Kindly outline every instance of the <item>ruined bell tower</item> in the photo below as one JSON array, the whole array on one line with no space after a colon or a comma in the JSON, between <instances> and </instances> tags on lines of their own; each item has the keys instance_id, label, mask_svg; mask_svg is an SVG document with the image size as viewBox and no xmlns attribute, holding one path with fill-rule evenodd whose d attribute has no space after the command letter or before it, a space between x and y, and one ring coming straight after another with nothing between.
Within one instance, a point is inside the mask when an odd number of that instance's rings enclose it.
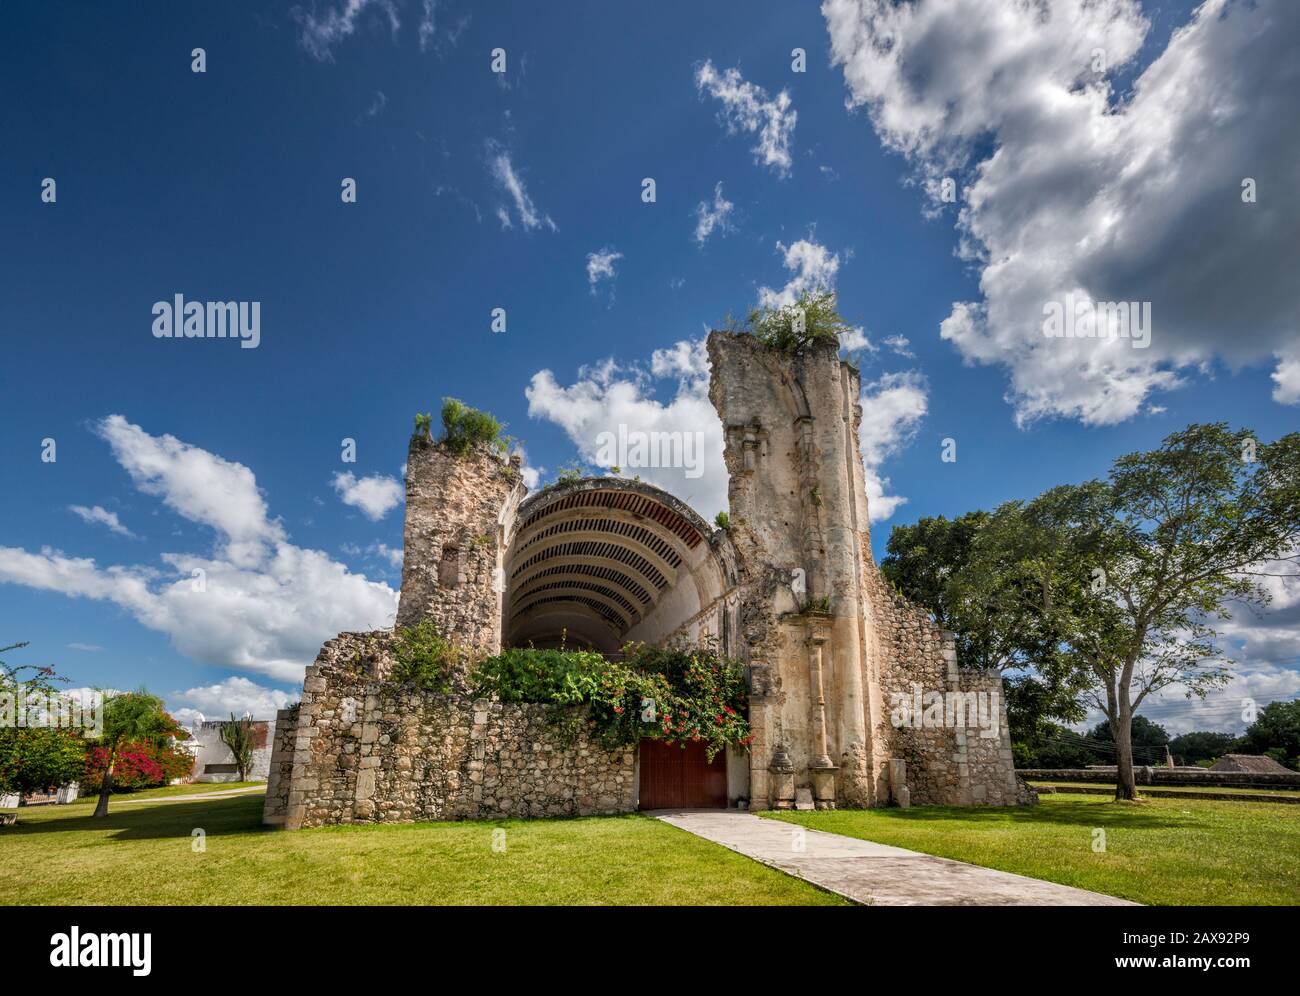
<instances>
[{"instance_id":1,"label":"ruined bell tower","mask_svg":"<svg viewBox=\"0 0 1300 996\"><path fill-rule=\"evenodd\" d=\"M707 339L711 370L710 398L722 421L729 483L730 531L737 558L739 631L735 649L747 663L751 677L750 720L754 735L750 758L751 806L860 807L912 801L939 804L1016 803L1027 793L1015 776L999 675L958 669L952 634L942 632L923 609L907 601L884 582L872 558L864 467L859 446L861 384L858 369L839 359L836 343L816 344L794 353L765 346L750 334L714 332ZM938 706L939 723L899 726L897 703L919 699ZM985 702L986 724L944 721L949 703Z\"/></svg>"}]
</instances>

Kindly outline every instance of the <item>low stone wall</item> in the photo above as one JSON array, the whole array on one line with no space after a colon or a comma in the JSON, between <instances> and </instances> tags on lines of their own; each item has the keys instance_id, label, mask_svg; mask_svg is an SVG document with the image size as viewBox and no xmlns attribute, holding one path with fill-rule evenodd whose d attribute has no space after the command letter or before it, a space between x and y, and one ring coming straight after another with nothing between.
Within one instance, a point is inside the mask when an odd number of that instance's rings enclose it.
<instances>
[{"instance_id":1,"label":"low stone wall","mask_svg":"<svg viewBox=\"0 0 1300 996\"><path fill-rule=\"evenodd\" d=\"M1277 773L1225 772L1206 769L1194 770L1134 765L1136 785L1194 786L1271 789L1300 789L1300 772ZM1076 782L1114 785L1116 778L1116 768L1080 769L1020 769L1017 773L1020 777L1034 780Z\"/></svg>"},{"instance_id":2,"label":"low stone wall","mask_svg":"<svg viewBox=\"0 0 1300 996\"><path fill-rule=\"evenodd\" d=\"M580 736L567 745L549 721L546 706L476 700L461 691L440 695L387 682L389 633L345 634L328 642L306 674L303 700L295 729L284 825L289 829L359 821L394 822L480 818L605 815L635 811L637 803L636 753L633 749L609 753ZM275 803L268 797L267 823L274 817Z\"/></svg>"}]
</instances>

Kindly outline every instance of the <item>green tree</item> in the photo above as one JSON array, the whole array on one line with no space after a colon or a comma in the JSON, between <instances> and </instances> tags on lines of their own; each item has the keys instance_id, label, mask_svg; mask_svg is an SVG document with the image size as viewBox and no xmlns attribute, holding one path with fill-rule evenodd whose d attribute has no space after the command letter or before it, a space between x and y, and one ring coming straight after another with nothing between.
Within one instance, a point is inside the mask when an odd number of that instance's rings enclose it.
<instances>
[{"instance_id":1,"label":"green tree","mask_svg":"<svg viewBox=\"0 0 1300 996\"><path fill-rule=\"evenodd\" d=\"M976 545L987 547L981 560L1012 563L1011 578L1038 584L1038 605L1046 626L1061 639L1061 661L1085 691L1084 699L1104 712L1117 751L1117 799L1135 799L1132 727L1135 712L1150 694L1175 685L1191 696L1202 696L1229 680L1230 672L1211 622L1230 618L1233 605L1262 606L1270 597L1257 578L1271 572L1293 574L1300 537L1300 433L1292 433L1271 444L1259 444L1249 433L1218 424L1192 425L1167 437L1157 449L1118 458L1106 480L1056 487L1026 504L1012 503L1000 509Z\"/></svg>"},{"instance_id":2,"label":"green tree","mask_svg":"<svg viewBox=\"0 0 1300 996\"><path fill-rule=\"evenodd\" d=\"M1194 731L1174 737L1168 744L1176 760L1185 765L1194 765L1202 761L1212 761L1230 752L1236 739L1231 734L1209 731Z\"/></svg>"},{"instance_id":3,"label":"green tree","mask_svg":"<svg viewBox=\"0 0 1300 996\"><path fill-rule=\"evenodd\" d=\"M133 743L162 744L177 734L178 729L174 720L166 713L161 699L142 690L130 693L121 693L108 697L104 705L103 733L99 740L99 745L107 751L107 765L93 817L106 817L112 789L113 772L123 745Z\"/></svg>"},{"instance_id":4,"label":"green tree","mask_svg":"<svg viewBox=\"0 0 1300 996\"><path fill-rule=\"evenodd\" d=\"M1059 659L1060 638L1041 609L1041 586L1035 574L1020 563L1033 551L1017 543L1021 538L1013 530L981 542L983 532L1004 525L988 512L976 511L954 518L923 518L913 525L893 527L881 565L882 574L905 596L929 610L938 625L955 632L959 663L965 667L1002 672L1013 744L1021 744L1023 757L1042 744L1055 728L1052 719L1077 723L1085 713L1076 701L1078 691Z\"/></svg>"},{"instance_id":5,"label":"green tree","mask_svg":"<svg viewBox=\"0 0 1300 996\"><path fill-rule=\"evenodd\" d=\"M247 716L238 719L231 713L229 722L222 727L221 734L222 741L231 751L238 770L238 780L242 782L247 780L247 776L252 760L254 730L252 718Z\"/></svg>"},{"instance_id":6,"label":"green tree","mask_svg":"<svg viewBox=\"0 0 1300 996\"><path fill-rule=\"evenodd\" d=\"M20 702L25 705L60 694L54 682L65 682L52 668L27 665L11 666L0 659L0 700L5 719L0 725L0 794L28 795L49 790L78 779L84 760L84 745L78 732L53 726L29 725L20 727L17 722ZM0 648L0 653L25 648L26 642ZM23 673L29 671L32 676L24 678Z\"/></svg>"},{"instance_id":7,"label":"green tree","mask_svg":"<svg viewBox=\"0 0 1300 996\"><path fill-rule=\"evenodd\" d=\"M1279 762L1295 769L1300 758L1300 698L1289 702L1275 701L1263 707L1235 746L1240 752L1259 754L1279 751L1282 755Z\"/></svg>"}]
</instances>

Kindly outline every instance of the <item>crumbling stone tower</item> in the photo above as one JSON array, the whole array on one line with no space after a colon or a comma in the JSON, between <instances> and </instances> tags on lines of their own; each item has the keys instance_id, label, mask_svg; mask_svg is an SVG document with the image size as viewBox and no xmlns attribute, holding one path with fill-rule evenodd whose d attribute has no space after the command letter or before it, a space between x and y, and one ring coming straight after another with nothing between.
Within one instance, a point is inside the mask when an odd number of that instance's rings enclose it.
<instances>
[{"instance_id":1,"label":"crumbling stone tower","mask_svg":"<svg viewBox=\"0 0 1300 996\"><path fill-rule=\"evenodd\" d=\"M1024 795L1014 774L999 676L959 671L952 636L941 632L923 611L886 586L872 559L864 468L859 446L861 413L859 371L839 359L835 343L815 345L793 354L767 347L750 335L714 331L707 342L712 371L709 397L723 422L731 524L739 575L740 632L737 650L748 662L752 678L750 717L755 736L750 759L751 806L792 806L802 788L819 808L872 806L893 800L952 804L1015 802ZM890 721L890 703L919 694L933 698L991 701L995 713L987 731L971 722L899 728Z\"/></svg>"},{"instance_id":2,"label":"crumbling stone tower","mask_svg":"<svg viewBox=\"0 0 1300 996\"><path fill-rule=\"evenodd\" d=\"M443 635L462 645L489 654L501 650L503 577L508 527L525 492L517 455L508 461L486 446L479 446L462 455L432 441L426 433L418 433L411 438L408 454L402 583L396 625L401 628L431 618Z\"/></svg>"}]
</instances>

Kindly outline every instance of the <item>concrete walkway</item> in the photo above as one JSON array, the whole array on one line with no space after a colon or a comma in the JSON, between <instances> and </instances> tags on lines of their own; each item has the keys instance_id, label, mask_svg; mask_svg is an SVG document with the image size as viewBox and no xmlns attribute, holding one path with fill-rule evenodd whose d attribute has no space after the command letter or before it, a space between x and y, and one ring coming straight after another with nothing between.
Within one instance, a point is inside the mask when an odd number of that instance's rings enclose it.
<instances>
[{"instance_id":1,"label":"concrete walkway","mask_svg":"<svg viewBox=\"0 0 1300 996\"><path fill-rule=\"evenodd\" d=\"M1121 906L1138 905L1118 898L846 836L812 830L734 810L660 810L649 814L667 823L855 901L870 905L980 905ZM803 834L802 849L798 850L800 830Z\"/></svg>"}]
</instances>

